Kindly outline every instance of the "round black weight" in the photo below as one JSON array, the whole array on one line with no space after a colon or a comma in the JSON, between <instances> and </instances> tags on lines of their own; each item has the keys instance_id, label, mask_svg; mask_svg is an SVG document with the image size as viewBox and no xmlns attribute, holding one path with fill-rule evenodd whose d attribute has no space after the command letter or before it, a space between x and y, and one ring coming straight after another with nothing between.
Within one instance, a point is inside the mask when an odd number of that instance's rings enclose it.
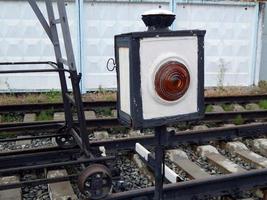
<instances>
[{"instance_id":1,"label":"round black weight","mask_svg":"<svg viewBox=\"0 0 267 200\"><path fill-rule=\"evenodd\" d=\"M71 135L65 135L63 136L58 136L55 138L56 142L58 145L59 146L63 148L71 148L76 146L77 145L75 140L73 136Z\"/></svg>"},{"instance_id":2,"label":"round black weight","mask_svg":"<svg viewBox=\"0 0 267 200\"><path fill-rule=\"evenodd\" d=\"M104 198L109 195L112 189L112 179L110 170L105 166L100 164L92 164L83 171L80 175L78 179L78 187L81 193L82 193L88 198L92 200L99 200Z\"/></svg>"}]
</instances>

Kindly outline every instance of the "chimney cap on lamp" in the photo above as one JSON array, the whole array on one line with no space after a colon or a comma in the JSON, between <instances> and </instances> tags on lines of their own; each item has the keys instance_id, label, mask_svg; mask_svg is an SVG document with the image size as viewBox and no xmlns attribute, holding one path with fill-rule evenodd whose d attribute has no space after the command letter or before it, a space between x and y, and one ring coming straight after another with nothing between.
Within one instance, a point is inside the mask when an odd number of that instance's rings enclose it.
<instances>
[{"instance_id":1,"label":"chimney cap on lamp","mask_svg":"<svg viewBox=\"0 0 267 200\"><path fill-rule=\"evenodd\" d=\"M153 9L155 10L150 10L143 13L142 15L142 19L145 24L148 28L148 31L154 31L165 30L169 30L169 28L168 27L172 25L172 24L175 19L175 14L172 12L168 10L160 9Z\"/></svg>"}]
</instances>

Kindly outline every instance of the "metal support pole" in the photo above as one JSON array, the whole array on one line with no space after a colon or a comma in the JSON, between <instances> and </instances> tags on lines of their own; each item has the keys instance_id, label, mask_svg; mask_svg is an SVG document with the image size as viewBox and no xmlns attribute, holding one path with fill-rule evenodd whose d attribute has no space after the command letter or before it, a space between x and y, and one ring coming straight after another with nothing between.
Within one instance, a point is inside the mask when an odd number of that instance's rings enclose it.
<instances>
[{"instance_id":1,"label":"metal support pole","mask_svg":"<svg viewBox=\"0 0 267 200\"><path fill-rule=\"evenodd\" d=\"M176 13L176 0L169 0L169 8L175 15ZM171 25L171 29L174 30L176 29L176 23L174 23Z\"/></svg>"},{"instance_id":2,"label":"metal support pole","mask_svg":"<svg viewBox=\"0 0 267 200\"><path fill-rule=\"evenodd\" d=\"M80 89L79 85L81 77L81 74L78 75L76 69L75 59L70 35L70 31L68 21L64 0L59 0L57 1L59 16L60 16L62 32L64 33L63 38L66 50L67 59L70 71L70 75L73 92L74 99L76 104L76 108L78 117L80 133L80 137L82 138L82 149L86 152L90 149L90 145L87 131L86 127L86 123L83 105ZM88 156L88 152L87 155Z\"/></svg>"},{"instance_id":3,"label":"metal support pole","mask_svg":"<svg viewBox=\"0 0 267 200\"><path fill-rule=\"evenodd\" d=\"M35 0L28 0L33 10L37 16L44 29L47 33L53 44L57 61L57 65L59 70L59 75L62 91L62 96L64 104L65 115L66 125L66 131L72 135L82 150L88 157L92 156L89 150L90 146L88 135L86 127L86 123L83 105L79 84L81 79L81 74L78 74L77 71L73 49L71 38L70 30L68 22L67 14L64 0L57 0L57 5L59 17L60 18L56 19L55 18L53 7L52 0L45 0L48 15L49 25L39 8ZM62 58L62 56L58 34L57 28L57 24L61 24L62 33L66 55L67 58ZM64 68L64 65L66 65L70 74L71 83L73 92L73 99L69 94L68 96L68 91ZM73 120L72 105L76 108L78 119L78 127L74 127Z\"/></svg>"},{"instance_id":4,"label":"metal support pole","mask_svg":"<svg viewBox=\"0 0 267 200\"><path fill-rule=\"evenodd\" d=\"M47 22L41 11L38 6L35 0L28 0L29 3L37 17L47 34L49 38L51 41L52 42L53 42L53 38L52 33L50 29L50 27Z\"/></svg>"},{"instance_id":5,"label":"metal support pole","mask_svg":"<svg viewBox=\"0 0 267 200\"><path fill-rule=\"evenodd\" d=\"M83 6L84 4L84 0L76 0L77 16L77 36L78 40L77 45L77 49L79 72L83 74L85 74L84 69L84 27L84 10ZM86 89L84 83L84 81L85 77L83 76L80 83L82 94L86 93Z\"/></svg>"},{"instance_id":6,"label":"metal support pole","mask_svg":"<svg viewBox=\"0 0 267 200\"><path fill-rule=\"evenodd\" d=\"M52 36L52 41L54 48L55 56L58 64L58 68L60 69L64 69L64 67L60 60L62 57L61 49L60 44L57 27L55 23L54 25L55 17L54 12L53 5L51 0L46 0L45 2L48 16L49 22L51 28L50 28ZM59 72L59 77L61 86L63 103L64 103L65 119L67 123L67 127L69 128L73 126L73 119L71 111L71 106L69 102L66 97L66 93L68 92L67 84L65 74L64 72Z\"/></svg>"},{"instance_id":7,"label":"metal support pole","mask_svg":"<svg viewBox=\"0 0 267 200\"><path fill-rule=\"evenodd\" d=\"M161 127L156 127L155 130L156 145L155 150L155 190L154 199L157 200L162 200L163 198L163 189L164 173L163 175L164 169L163 165L164 161L164 144L162 140L162 136L167 133L166 126L159 126Z\"/></svg>"}]
</instances>

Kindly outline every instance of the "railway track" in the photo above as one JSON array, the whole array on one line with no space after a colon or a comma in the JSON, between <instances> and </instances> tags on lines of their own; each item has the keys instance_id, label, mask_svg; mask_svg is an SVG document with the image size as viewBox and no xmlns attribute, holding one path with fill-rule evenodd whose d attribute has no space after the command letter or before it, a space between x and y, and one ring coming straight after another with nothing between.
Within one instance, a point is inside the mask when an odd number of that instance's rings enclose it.
<instances>
[{"instance_id":1,"label":"railway track","mask_svg":"<svg viewBox=\"0 0 267 200\"><path fill-rule=\"evenodd\" d=\"M201 141L199 143L177 144L172 148L167 150L166 164L171 172L171 176L167 177L166 183L187 183L191 180L200 180L240 173L246 173L253 170L267 167L267 140L264 134L253 138L248 136L232 140L228 140L222 139L209 142ZM126 191L143 188L148 188L153 185L153 176L146 163L141 160L134 152L134 147L129 146L130 152L120 155L117 165L120 169L122 175L120 179L114 183L114 191ZM75 174L65 175L70 171L70 167L65 168L53 166L52 169L45 165L40 166L50 172L42 172L43 176L53 173L59 176L64 175L63 182L56 185L50 184L46 186L42 185L50 195L49 199L56 199L57 192L62 192L73 199L85 199L77 190L77 183L68 181L78 176ZM264 192L256 189L248 192L240 191L234 191L231 195L223 198L230 199L263 199ZM133 132L131 138L126 138L123 140L133 140L141 137L140 143L144 145L145 136L140 136L140 132ZM104 136L104 133L95 132L94 135L102 135L101 139L91 142L97 146L101 145L107 141ZM55 154L59 155L60 148L51 145L48 149L38 148L40 152L57 151ZM57 191L57 188L61 188L60 184L65 185L68 189L65 191ZM12 152L1 152L2 164L4 155L10 156ZM23 180L28 176L24 175L18 184L24 185ZM111 139L109 142L116 146L119 142ZM6 174L9 170L0 170L0 174ZM23 187L22 193L28 197L25 187ZM38 167L32 168L28 165L28 170L35 171ZM79 169L79 163L73 163L76 164L74 170ZM107 144L106 153L109 154L110 149ZM18 167L17 172L25 169ZM32 149L26 150L22 151L37 151ZM204 129L196 126L194 129ZM202 132L198 130L194 130L195 133ZM33 182L32 188L37 188ZM145 177L141 179L132 177ZM67 166L71 164L66 162L65 165ZM110 199L114 198L115 193ZM13 154L18 153L13 151ZM18 181L18 178L13 180ZM51 187L55 189L48 189ZM150 173L150 176L146 176Z\"/></svg>"},{"instance_id":2,"label":"railway track","mask_svg":"<svg viewBox=\"0 0 267 200\"><path fill-rule=\"evenodd\" d=\"M262 108L258 105L260 101L263 101L267 99L267 95L256 95L252 96L224 97L208 97L205 99L206 103L206 112L205 117L196 123L221 122L232 122L237 124L241 124L248 121L253 121L262 120L267 118L267 110ZM61 113L63 106L60 102L55 104L37 104L15 105L0 106L0 116L2 116L2 123L0 123L0 131L6 131L23 130L29 126L35 125L37 127L44 126L52 128L56 128L58 124L64 123L63 113ZM122 127L116 118L117 114L115 109L116 105L116 101L101 101L97 102L84 102L85 108L85 113L88 128L94 129L99 128L109 128ZM51 119L53 114L61 117L54 117L54 120L47 119L49 114ZM5 122L5 118L9 119L10 117L12 122ZM12 113L17 113L17 117L13 117ZM43 120L42 118L43 113L47 117ZM31 119L27 121L23 120L25 117ZM233 103L233 99L236 99ZM48 110L48 113L44 112Z\"/></svg>"},{"instance_id":3,"label":"railway track","mask_svg":"<svg viewBox=\"0 0 267 200\"><path fill-rule=\"evenodd\" d=\"M22 104L4 105L0 105L0 112L1 114L5 113L16 112L39 112L42 110L51 110L51 109L57 112L63 111L63 103L38 103L36 104ZM205 105L214 104L235 103L241 103L239 104L250 103L256 103L261 101L262 100L267 100L267 95L244 95L240 96L227 96L209 97L205 97ZM96 102L88 101L84 101L84 108L87 109L94 109L100 107L108 107L115 108L116 106L116 101L110 100L112 101L94 101Z\"/></svg>"},{"instance_id":4,"label":"railway track","mask_svg":"<svg viewBox=\"0 0 267 200\"><path fill-rule=\"evenodd\" d=\"M253 174L255 169L260 169L264 170L267 166L267 143L265 136L267 129L267 123L263 122L259 124L253 123L238 125L221 123L217 124L211 123L208 128L203 125L191 125L182 131L180 126L168 127L171 132L170 146L167 151L166 161L169 176L166 181L166 187L177 187L181 195L185 195L182 188L193 182L196 186L204 180L208 180L218 185L219 180L224 183L223 177L227 176L231 180L235 180L235 176L240 173L246 176L257 177L257 174ZM62 124L65 116L61 113L54 112L54 119L49 122L36 122L36 113L24 113L23 122L18 123L0 124L0 131L4 131L12 126L17 130L28 125L36 124L37 129L25 135L25 131L18 134L18 138L4 138L0 140L1 163L9 164L5 158L11 159L12 155L25 154L34 154L37 159L42 153L53 156L58 156L63 159L54 164L44 163L39 166L29 166L21 167L24 161L18 160L19 166L15 169L0 169L1 180L6 181L6 188L2 188L1 194L21 195L23 199L37 199L54 200L59 195L72 199L86 199L79 192L75 181L82 166L80 161L64 161L63 155L75 155L79 149L61 149L52 139L56 134L49 132L58 127L54 124ZM102 127L101 131L95 130L89 134L91 147L99 148L102 156L116 156L116 166L121 172L121 178L114 181L113 194L107 199L128 199L138 191L140 195L153 196L153 174L147 163L135 153L136 142L149 148L155 144L155 140L150 130L144 130L144 132L128 130L117 135L110 132L110 127L119 127L116 117L108 118L97 118L95 112L87 111L87 118L88 126L92 128ZM223 191L214 189L214 194L221 197L214 198L204 193L205 199L262 199L265 192L254 189L266 184L260 183L256 185L248 184L247 189L252 189L248 191L234 191L230 188L226 191L232 194L225 196ZM249 122L265 118L264 111L239 111L241 112L252 113ZM205 123L210 122L213 117L219 122L217 113L207 113ZM62 181L58 183L41 184L45 177L52 181ZM230 112L221 112L220 115L227 115L224 121L229 121ZM42 131L38 130L42 124L47 131ZM26 169L31 174L19 174ZM22 190L13 188L16 186L23 186ZM261 113L262 117L256 117L256 112ZM240 104L248 103L240 99ZM118 152L123 155L114 154ZM58 155L62 151L62 156ZM20 159L17 155L15 159ZM51 124L50 128L47 124Z\"/></svg>"}]
</instances>

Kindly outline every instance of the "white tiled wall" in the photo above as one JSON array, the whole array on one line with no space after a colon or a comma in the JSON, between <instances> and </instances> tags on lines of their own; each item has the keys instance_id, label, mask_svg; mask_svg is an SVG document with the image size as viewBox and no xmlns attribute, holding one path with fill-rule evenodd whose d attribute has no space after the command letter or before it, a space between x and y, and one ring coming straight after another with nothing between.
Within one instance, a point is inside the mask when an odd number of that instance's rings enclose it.
<instances>
[{"instance_id":1,"label":"white tiled wall","mask_svg":"<svg viewBox=\"0 0 267 200\"><path fill-rule=\"evenodd\" d=\"M218 5L186 4L177 4L176 12L177 16L175 27L178 29L193 29L198 28L207 30L205 46L205 82L206 86L214 86L218 85L218 78L221 73L220 70L223 66L225 70L223 77L225 85L249 85L251 82L251 78L253 58L253 43L256 37L253 33L257 19L255 18L256 10L256 6ZM85 55L84 60L83 78L84 86L87 90L96 89L100 86L108 88L116 88L116 82L115 73L106 71L106 62L109 57L114 57L113 43L115 34L135 31L146 30L141 19L141 15L144 11L158 7L161 3L133 3L91 2L85 1L84 6L84 42L82 45ZM10 1L0 0L0 62L9 61L21 61L54 60L53 48L50 42L30 7L26 1ZM0 91L7 90L17 91L59 88L58 79L57 75L49 74L32 74L26 75L17 74L0 76ZM77 53L76 10L74 2L68 2L67 10L69 17L75 53ZM162 7L168 9L168 4L163 2ZM0 67L0 70L7 69L7 67ZM40 3L43 10L44 4Z\"/></svg>"},{"instance_id":2,"label":"white tiled wall","mask_svg":"<svg viewBox=\"0 0 267 200\"><path fill-rule=\"evenodd\" d=\"M116 88L116 74L106 71L106 63L109 57L114 57L114 35L134 31L144 31L146 28L141 19L142 13L147 10L158 8L160 4L154 3L147 3L143 4L137 3L132 4L128 3L86 3L85 6L85 45L85 82L85 88L96 88L100 87ZM162 7L168 10L168 4L163 4Z\"/></svg>"},{"instance_id":3,"label":"white tiled wall","mask_svg":"<svg viewBox=\"0 0 267 200\"><path fill-rule=\"evenodd\" d=\"M237 6L232 6L214 5L210 6L206 5L177 5L177 14L176 29L187 29L198 28L207 30L205 41L205 84L208 86L213 85L217 86L219 76L224 79L224 85L248 85L251 83L250 76L253 60L252 56L253 42L253 33L255 26L254 21L255 7ZM223 70L225 74L221 74Z\"/></svg>"},{"instance_id":4,"label":"white tiled wall","mask_svg":"<svg viewBox=\"0 0 267 200\"><path fill-rule=\"evenodd\" d=\"M21 61L55 61L53 46L52 45L46 34L29 5L27 1L0 1L0 62ZM0 76L0 91L6 90L11 91L38 90L46 90L59 88L59 84L58 75L54 73L36 73L32 74L6 74ZM68 3L67 9L73 42L75 47L76 43L75 10L75 6L74 2ZM31 69L31 66L0 66L0 70L23 69ZM43 2L38 2L45 16L46 14L45 6ZM47 68L47 66L33 66L36 68ZM57 17L57 7L55 7L55 13ZM63 42L62 37L60 37L61 43Z\"/></svg>"}]
</instances>

